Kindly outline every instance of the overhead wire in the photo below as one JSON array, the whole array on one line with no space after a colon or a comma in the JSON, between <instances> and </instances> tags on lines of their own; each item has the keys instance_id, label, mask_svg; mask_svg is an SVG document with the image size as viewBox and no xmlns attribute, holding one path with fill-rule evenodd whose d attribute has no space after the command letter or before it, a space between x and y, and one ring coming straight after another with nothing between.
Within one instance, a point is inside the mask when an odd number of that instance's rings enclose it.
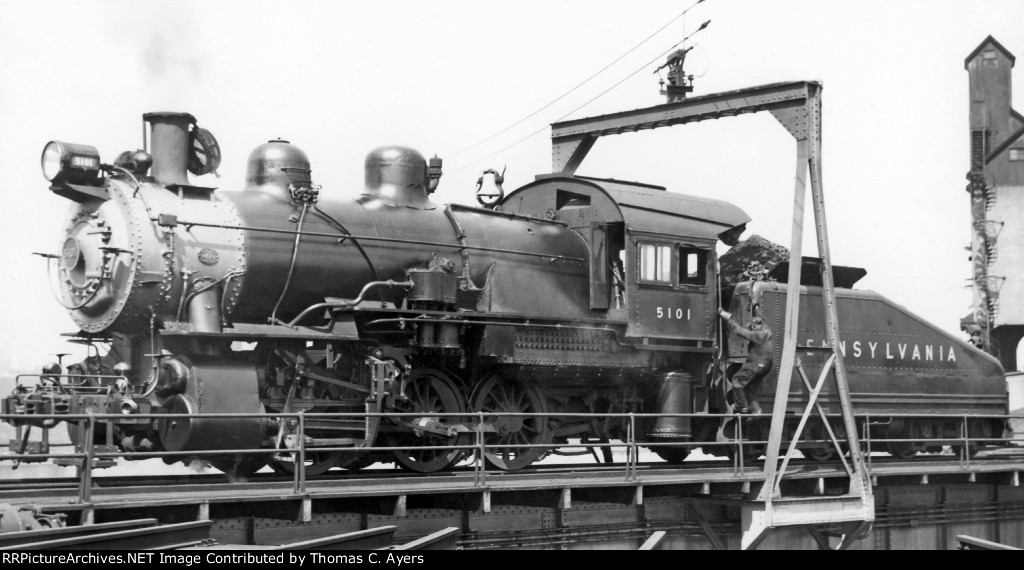
<instances>
[{"instance_id":1,"label":"overhead wire","mask_svg":"<svg viewBox=\"0 0 1024 570\"><path fill-rule=\"evenodd\" d=\"M556 98L528 115L509 125L500 131L446 157L451 159L477 147L505 133L550 107L589 82L639 48L679 19L684 17L693 8L706 0L698 0L673 18L667 23L611 62L578 84Z\"/></svg>"},{"instance_id":2,"label":"overhead wire","mask_svg":"<svg viewBox=\"0 0 1024 570\"><path fill-rule=\"evenodd\" d=\"M631 78L648 67L683 43L693 35L707 27L710 21L706 21L700 28L675 44L619 81L577 107L553 121L553 123L559 122L585 107ZM495 156L537 135L549 128L550 125L544 125L543 127L500 149L488 155L454 170L456 172L463 170Z\"/></svg>"}]
</instances>

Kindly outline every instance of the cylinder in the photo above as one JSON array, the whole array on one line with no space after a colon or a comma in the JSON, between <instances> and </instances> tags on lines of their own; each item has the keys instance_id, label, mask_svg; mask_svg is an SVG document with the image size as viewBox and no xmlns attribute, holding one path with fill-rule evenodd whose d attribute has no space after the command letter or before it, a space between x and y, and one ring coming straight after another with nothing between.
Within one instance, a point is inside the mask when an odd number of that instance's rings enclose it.
<instances>
[{"instance_id":1,"label":"cylinder","mask_svg":"<svg viewBox=\"0 0 1024 570\"><path fill-rule=\"evenodd\" d=\"M170 396L161 404L159 411L169 414L194 414L195 417L157 419L157 428L161 443L167 451L232 450L257 448L266 436L266 419L233 417L225 418L207 417L208 414L229 413L259 414L264 411L259 399L257 373L254 367L242 359L194 356L189 359L189 381L185 393Z\"/></svg>"},{"instance_id":2,"label":"cylinder","mask_svg":"<svg viewBox=\"0 0 1024 570\"><path fill-rule=\"evenodd\" d=\"M163 185L188 185L187 171L190 148L189 127L197 121L194 116L188 113L162 112L151 112L143 115L143 119L151 124L151 146L150 151L153 159L152 176Z\"/></svg>"},{"instance_id":3,"label":"cylinder","mask_svg":"<svg viewBox=\"0 0 1024 570\"><path fill-rule=\"evenodd\" d=\"M676 371L662 375L657 379L656 383L660 384L660 390L654 412L660 414L685 414L692 413L692 394L694 383L694 377L688 373ZM688 439L692 437L692 417L658 417L647 437L661 439Z\"/></svg>"}]
</instances>

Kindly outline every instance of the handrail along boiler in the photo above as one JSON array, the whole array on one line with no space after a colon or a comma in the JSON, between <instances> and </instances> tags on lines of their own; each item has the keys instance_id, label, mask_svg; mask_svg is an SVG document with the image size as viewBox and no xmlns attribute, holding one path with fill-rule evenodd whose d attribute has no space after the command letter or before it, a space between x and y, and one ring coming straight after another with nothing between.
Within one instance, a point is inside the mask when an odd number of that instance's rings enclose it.
<instances>
[{"instance_id":1,"label":"handrail along boiler","mask_svg":"<svg viewBox=\"0 0 1024 570\"><path fill-rule=\"evenodd\" d=\"M561 415L642 412L666 415L638 419L635 438L672 463L685 459L691 447L658 446L666 442L729 442L736 420L709 415L732 412L724 373L743 363L745 342L724 334L716 311L721 303L742 320L751 318L754 303L780 338L785 301L779 281L751 281L721 290L716 244L736 245L750 218L740 208L722 201L673 193L662 187L574 175L544 175L483 208L436 204L430 199L441 178L441 162L404 147L379 147L365 158L365 185L356 197L312 184L310 161L298 147L280 139L260 145L250 154L244 188L226 191L192 185L187 177L215 171L220 153L213 136L186 113L147 113L152 148L122 153L113 165L102 164L95 148L52 141L43 152L43 168L52 190L72 202L59 253L49 259L59 299L81 330L72 341L110 345L110 351L64 369L47 368L51 380L33 388L20 386L3 401L3 413L19 415L12 423L50 428L54 422L32 418L45 413L119 413L95 435L125 451L205 451L277 448L276 456L212 455L215 466L249 472L269 461L276 470L293 473L299 428L293 417L203 417L210 414L372 413L373 417L311 416L303 425L307 475L390 460L421 473L446 469L465 457L463 451L428 448L463 443L478 429L488 442L486 460L504 470L524 468L570 438L591 441L625 438L629 420ZM998 414L1007 412L1002 370L995 360L874 293L850 289L855 279L840 280L837 297L851 387L858 412L872 414L871 432L881 437L927 439L924 443L891 444L889 452L905 458L961 439L959 422L933 417L941 413ZM800 361L810 375L822 367L820 284L808 278L802 289ZM821 425L811 426L800 449L815 460L830 458ZM978 418L968 424L978 446L1002 435L1003 421ZM763 441L768 419L748 418L743 427L744 438ZM798 413L807 395L796 389L789 404ZM776 378L763 384L763 401L771 402ZM374 446L404 447L403 452L366 452ZM821 402L835 413L835 396L826 392ZM194 414L149 420L139 414ZM709 453L728 454L728 446L706 446Z\"/></svg>"}]
</instances>

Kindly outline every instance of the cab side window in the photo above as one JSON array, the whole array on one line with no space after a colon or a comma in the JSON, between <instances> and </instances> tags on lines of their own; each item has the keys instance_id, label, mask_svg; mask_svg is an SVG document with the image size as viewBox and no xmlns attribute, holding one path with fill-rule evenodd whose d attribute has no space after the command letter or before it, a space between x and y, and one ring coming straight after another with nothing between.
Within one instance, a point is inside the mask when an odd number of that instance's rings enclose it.
<instances>
[{"instance_id":1,"label":"cab side window","mask_svg":"<svg viewBox=\"0 0 1024 570\"><path fill-rule=\"evenodd\" d=\"M712 250L691 244L670 244L642 242L638 244L638 283L646 285L655 285L690 290L708 287L708 264Z\"/></svg>"},{"instance_id":2,"label":"cab side window","mask_svg":"<svg viewBox=\"0 0 1024 570\"><path fill-rule=\"evenodd\" d=\"M706 285L707 257L709 251L697 248L684 246L679 248L679 268L678 281L679 285L689 285L702 286Z\"/></svg>"},{"instance_id":3,"label":"cab side window","mask_svg":"<svg viewBox=\"0 0 1024 570\"><path fill-rule=\"evenodd\" d=\"M673 285L672 269L673 255L672 247L667 245L642 243L639 248L640 265L639 270L639 280L644 283Z\"/></svg>"}]
</instances>

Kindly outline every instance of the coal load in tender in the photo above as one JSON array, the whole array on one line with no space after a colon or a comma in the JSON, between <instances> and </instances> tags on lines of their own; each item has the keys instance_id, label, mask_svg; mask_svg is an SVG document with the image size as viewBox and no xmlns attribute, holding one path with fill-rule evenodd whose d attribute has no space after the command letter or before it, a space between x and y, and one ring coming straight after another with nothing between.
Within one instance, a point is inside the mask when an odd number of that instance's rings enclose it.
<instances>
[{"instance_id":1,"label":"coal load in tender","mask_svg":"<svg viewBox=\"0 0 1024 570\"><path fill-rule=\"evenodd\" d=\"M720 273L723 301L723 306L727 306L733 290L738 283L745 281L766 279L768 275L778 264L788 261L790 256L789 250L783 246L757 235L754 235L732 247L725 253L719 257Z\"/></svg>"}]
</instances>

